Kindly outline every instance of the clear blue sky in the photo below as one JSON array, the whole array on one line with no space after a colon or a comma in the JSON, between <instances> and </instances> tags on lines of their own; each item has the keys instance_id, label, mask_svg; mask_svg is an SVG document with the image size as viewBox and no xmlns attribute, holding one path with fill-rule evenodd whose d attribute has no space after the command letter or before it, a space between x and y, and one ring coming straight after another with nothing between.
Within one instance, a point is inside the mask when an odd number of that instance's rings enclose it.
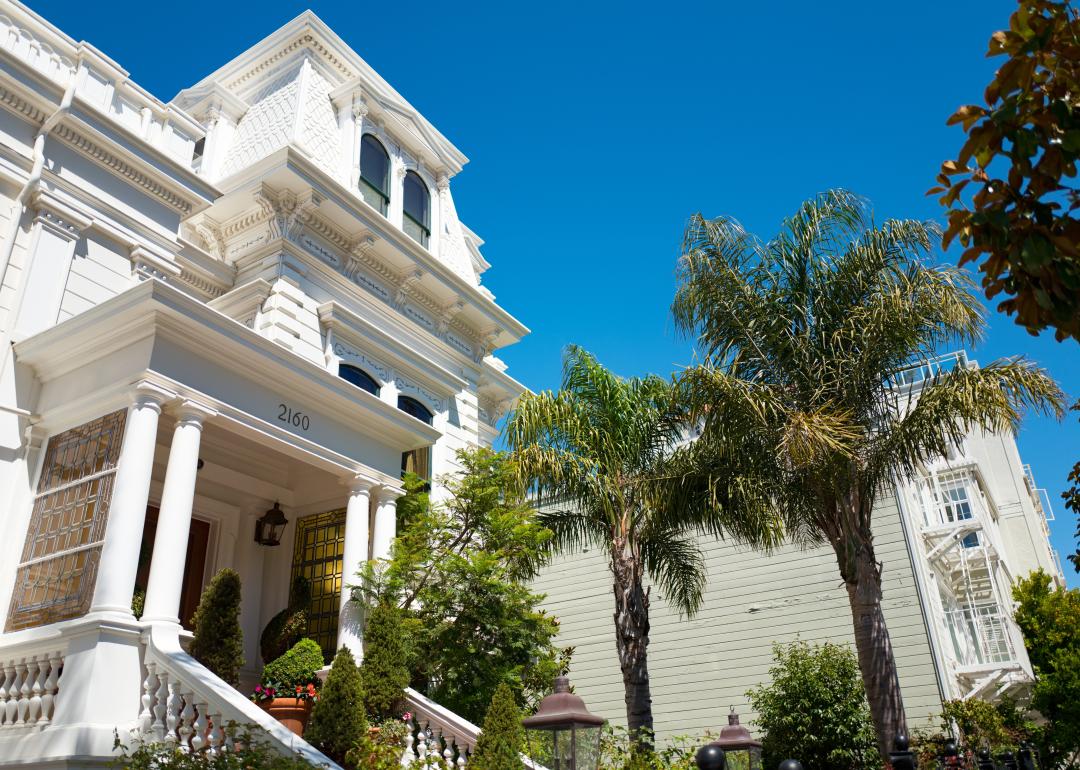
<instances>
[{"instance_id":1,"label":"clear blue sky","mask_svg":"<svg viewBox=\"0 0 1080 770\"><path fill-rule=\"evenodd\" d=\"M38 2L31 5L74 38L87 40L119 62L138 83L166 101L310 6L472 160L452 184L460 217L487 242L484 253L493 266L484 279L500 302L534 331L522 342L500 352L513 375L535 390L558 385L561 350L570 342L583 345L620 374L669 373L689 361L689 345L674 338L668 312L682 227L691 213L733 216L764 237L804 199L830 187L845 187L873 200L878 217L943 218L935 200L924 196L942 160L954 156L963 135L943 123L958 105L978 100L995 66L983 57L990 33L1005 26L1015 3L1004 0L772 2L626 3L553 0L541 3L208 2L160 3L110 2L111 13L87 12L87 2ZM1065 423L1028 419L1020 437L1021 451L1055 505L1054 542L1062 555L1073 552L1075 521L1059 500L1069 468L1080 458L1080 425L1074 412ZM1080 395L1080 344L1033 337L992 311L989 334L973 355L982 362L1021 353L1047 366L1073 400ZM1080 583L1066 562L1070 584Z\"/></svg>"}]
</instances>

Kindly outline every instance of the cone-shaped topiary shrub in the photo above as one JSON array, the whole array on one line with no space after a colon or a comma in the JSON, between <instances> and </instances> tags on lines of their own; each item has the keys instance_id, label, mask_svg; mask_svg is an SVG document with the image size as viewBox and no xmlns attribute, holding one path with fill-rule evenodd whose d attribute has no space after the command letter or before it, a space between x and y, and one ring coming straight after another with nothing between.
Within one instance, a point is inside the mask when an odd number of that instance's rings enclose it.
<instances>
[{"instance_id":1,"label":"cone-shaped topiary shrub","mask_svg":"<svg viewBox=\"0 0 1080 770\"><path fill-rule=\"evenodd\" d=\"M265 627L260 637L260 653L264 663L269 663L282 655L304 637L307 626L307 610L311 601L311 590L310 581L302 576L297 576L292 584L288 606L272 617Z\"/></svg>"},{"instance_id":2,"label":"cone-shaped topiary shrub","mask_svg":"<svg viewBox=\"0 0 1080 770\"><path fill-rule=\"evenodd\" d=\"M512 692L507 684L503 683L497 687L484 719L481 732L469 762L469 770L523 770L524 766L521 757L524 747L524 732L519 711Z\"/></svg>"},{"instance_id":3,"label":"cone-shaped topiary shrub","mask_svg":"<svg viewBox=\"0 0 1080 770\"><path fill-rule=\"evenodd\" d=\"M241 585L239 576L235 571L225 568L216 574L203 592L193 618L194 634L190 649L191 655L223 680L235 687L239 681L239 670L244 663L243 648L243 637L239 620L241 596Z\"/></svg>"},{"instance_id":4,"label":"cone-shaped topiary shrub","mask_svg":"<svg viewBox=\"0 0 1080 770\"><path fill-rule=\"evenodd\" d=\"M360 671L351 652L344 645L336 655L326 680L321 689L319 698L315 704L310 721L303 738L338 763L342 764L348 751L367 734L368 726L365 718L363 698L364 690Z\"/></svg>"},{"instance_id":5,"label":"cone-shaped topiary shrub","mask_svg":"<svg viewBox=\"0 0 1080 770\"><path fill-rule=\"evenodd\" d=\"M381 603L369 610L364 633L364 658L361 668L361 673L364 684L364 700L368 718L375 722L398 718L403 714L405 697L404 689L409 685L410 678L400 610L389 604Z\"/></svg>"},{"instance_id":6,"label":"cone-shaped topiary shrub","mask_svg":"<svg viewBox=\"0 0 1080 770\"><path fill-rule=\"evenodd\" d=\"M317 642L309 638L303 638L284 654L265 666L262 675L263 683L273 685L277 688L281 697L288 697L297 686L303 687L316 680L318 671L324 666L322 649Z\"/></svg>"}]
</instances>

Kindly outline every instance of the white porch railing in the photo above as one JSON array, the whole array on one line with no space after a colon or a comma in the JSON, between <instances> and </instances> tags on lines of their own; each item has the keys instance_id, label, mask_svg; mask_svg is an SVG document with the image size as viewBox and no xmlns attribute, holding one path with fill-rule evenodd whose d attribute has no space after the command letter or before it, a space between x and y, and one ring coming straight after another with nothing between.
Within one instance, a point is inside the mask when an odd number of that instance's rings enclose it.
<instances>
[{"instance_id":1,"label":"white porch railing","mask_svg":"<svg viewBox=\"0 0 1080 770\"><path fill-rule=\"evenodd\" d=\"M402 762L403 766L415 765L421 770L466 767L469 755L474 751L480 728L427 698L409 687L406 691L406 703L412 719Z\"/></svg>"},{"instance_id":2,"label":"white porch railing","mask_svg":"<svg viewBox=\"0 0 1080 770\"><path fill-rule=\"evenodd\" d=\"M182 750L228 751L231 738L222 730L231 724L257 727L282 753L298 755L315 765L338 770L337 765L196 661L181 648L176 626L150 626L143 634L143 665L144 671L140 715L132 733L133 738L149 741L162 741L173 743Z\"/></svg>"},{"instance_id":3,"label":"white porch railing","mask_svg":"<svg viewBox=\"0 0 1080 770\"><path fill-rule=\"evenodd\" d=\"M50 722L54 713L59 684L60 675L63 665L66 643L56 641L48 644L44 649L31 647L0 650L0 730L4 732L21 729L44 729Z\"/></svg>"},{"instance_id":4,"label":"white porch railing","mask_svg":"<svg viewBox=\"0 0 1080 770\"><path fill-rule=\"evenodd\" d=\"M411 713L410 731L406 737L402 765L420 770L459 770L468 766L470 756L474 751L480 731L479 727L427 698L412 688L407 688L406 693L407 710ZM522 763L530 770L545 770L547 769L522 755Z\"/></svg>"}]
</instances>

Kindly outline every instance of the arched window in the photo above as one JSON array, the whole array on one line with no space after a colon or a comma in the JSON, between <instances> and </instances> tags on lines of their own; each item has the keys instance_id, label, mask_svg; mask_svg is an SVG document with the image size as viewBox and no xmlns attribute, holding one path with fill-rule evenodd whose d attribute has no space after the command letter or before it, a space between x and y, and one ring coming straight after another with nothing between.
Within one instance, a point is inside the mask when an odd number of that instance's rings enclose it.
<instances>
[{"instance_id":1,"label":"arched window","mask_svg":"<svg viewBox=\"0 0 1080 770\"><path fill-rule=\"evenodd\" d=\"M408 472L414 473L421 478L430 481L431 477L431 450L430 447L403 452L401 467L402 476ZM398 408L403 411L430 425L433 420L433 413L419 401L408 396L398 396Z\"/></svg>"},{"instance_id":2,"label":"arched window","mask_svg":"<svg viewBox=\"0 0 1080 770\"><path fill-rule=\"evenodd\" d=\"M414 171L409 171L404 179L403 200L403 229L411 237L425 247L428 246L430 235L430 195L427 187L418 175Z\"/></svg>"},{"instance_id":3,"label":"arched window","mask_svg":"<svg viewBox=\"0 0 1080 770\"><path fill-rule=\"evenodd\" d=\"M419 401L409 396L398 396L398 408L403 411L430 425L433 420L433 413Z\"/></svg>"},{"instance_id":4,"label":"arched window","mask_svg":"<svg viewBox=\"0 0 1080 770\"><path fill-rule=\"evenodd\" d=\"M340 364L338 370L338 375L342 378L354 385L375 395L378 395L380 388L376 380L362 370L354 366L346 364Z\"/></svg>"},{"instance_id":5,"label":"arched window","mask_svg":"<svg viewBox=\"0 0 1080 770\"><path fill-rule=\"evenodd\" d=\"M389 199L390 161L388 154L379 140L370 134L364 134L361 141L360 158L360 192L365 201L378 210L385 216L388 210Z\"/></svg>"}]
</instances>

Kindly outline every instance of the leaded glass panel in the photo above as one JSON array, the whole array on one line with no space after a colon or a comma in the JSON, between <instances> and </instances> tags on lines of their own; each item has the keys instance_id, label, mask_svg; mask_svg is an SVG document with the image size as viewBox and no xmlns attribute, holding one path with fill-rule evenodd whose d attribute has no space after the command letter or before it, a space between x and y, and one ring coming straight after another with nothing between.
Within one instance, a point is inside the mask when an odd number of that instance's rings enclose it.
<instances>
[{"instance_id":1,"label":"leaded glass panel","mask_svg":"<svg viewBox=\"0 0 1080 770\"><path fill-rule=\"evenodd\" d=\"M121 410L49 438L18 569L6 627L8 632L81 616L89 609L95 585L101 546L105 536L113 482L122 443L126 412Z\"/></svg>"},{"instance_id":2,"label":"leaded glass panel","mask_svg":"<svg viewBox=\"0 0 1080 770\"><path fill-rule=\"evenodd\" d=\"M301 518L297 522L297 526L291 580L293 585L298 577L303 577L309 581L311 588L311 600L307 614L307 636L317 641L322 648L327 661L331 660L336 651L342 584L346 510L340 509Z\"/></svg>"}]
</instances>

